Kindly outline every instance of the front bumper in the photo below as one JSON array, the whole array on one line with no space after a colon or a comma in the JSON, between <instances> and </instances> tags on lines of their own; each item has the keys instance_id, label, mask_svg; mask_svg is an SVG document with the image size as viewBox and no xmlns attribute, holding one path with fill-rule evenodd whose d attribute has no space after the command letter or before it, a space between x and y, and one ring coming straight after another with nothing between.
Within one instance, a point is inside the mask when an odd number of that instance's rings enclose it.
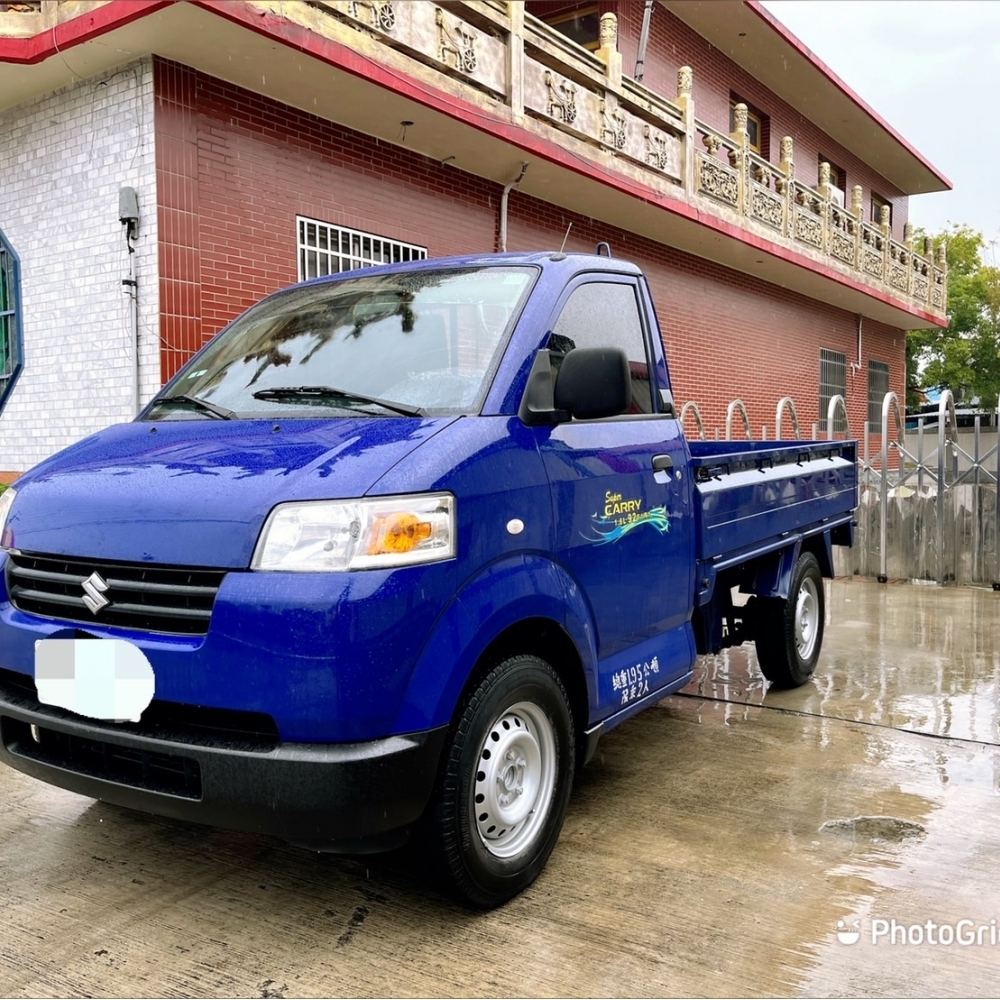
<instances>
[{"instance_id":1,"label":"front bumper","mask_svg":"<svg viewBox=\"0 0 1000 1000\"><path fill-rule=\"evenodd\" d=\"M157 728L154 734L140 732L140 727L99 722L43 705L20 685L0 684L0 761L41 780L87 796L158 815L230 829L277 836L312 849L351 853L387 849L405 841L409 826L421 816L432 794L447 727L366 742L333 744L279 742L254 747L244 740Z\"/></svg>"}]
</instances>

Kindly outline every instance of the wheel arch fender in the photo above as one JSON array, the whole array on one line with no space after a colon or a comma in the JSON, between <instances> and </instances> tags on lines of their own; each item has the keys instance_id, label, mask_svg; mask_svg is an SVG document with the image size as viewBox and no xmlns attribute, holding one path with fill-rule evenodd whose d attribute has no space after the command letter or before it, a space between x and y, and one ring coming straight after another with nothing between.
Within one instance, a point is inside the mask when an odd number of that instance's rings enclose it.
<instances>
[{"instance_id":1,"label":"wheel arch fender","mask_svg":"<svg viewBox=\"0 0 1000 1000\"><path fill-rule=\"evenodd\" d=\"M548 648L575 652L574 662L552 663L569 690L575 716L585 707L584 717L575 719L578 726L586 725L591 710L597 703L597 664L594 622L581 590L561 566L549 559L529 553L496 561L465 582L438 619L412 671L398 710L394 728L397 732L416 731L449 724L465 690L489 664L492 652L499 656L510 652L520 636L529 647L519 651L540 653Z\"/></svg>"},{"instance_id":2,"label":"wheel arch fender","mask_svg":"<svg viewBox=\"0 0 1000 1000\"><path fill-rule=\"evenodd\" d=\"M749 592L762 597L788 599L794 570L802 553L809 552L815 556L822 576L832 578L834 574L832 544L829 529L793 541L784 547L759 558L755 561L753 577L748 588Z\"/></svg>"}]
</instances>

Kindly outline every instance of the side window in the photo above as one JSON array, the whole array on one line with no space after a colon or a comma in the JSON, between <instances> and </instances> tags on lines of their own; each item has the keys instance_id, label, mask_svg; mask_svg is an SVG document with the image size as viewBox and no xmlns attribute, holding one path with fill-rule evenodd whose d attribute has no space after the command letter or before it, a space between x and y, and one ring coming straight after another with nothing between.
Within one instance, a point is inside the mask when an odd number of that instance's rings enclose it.
<instances>
[{"instance_id":1,"label":"side window","mask_svg":"<svg viewBox=\"0 0 1000 1000\"><path fill-rule=\"evenodd\" d=\"M21 369L21 346L19 301L20 293L18 258L0 231L0 411Z\"/></svg>"},{"instance_id":2,"label":"side window","mask_svg":"<svg viewBox=\"0 0 1000 1000\"><path fill-rule=\"evenodd\" d=\"M631 412L649 413L653 411L650 372L641 318L634 288L630 283L592 282L580 286L571 293L553 329L548 345L552 358L554 379L558 377L558 369L564 356L576 347L615 347L626 351L631 374L633 398Z\"/></svg>"},{"instance_id":3,"label":"side window","mask_svg":"<svg viewBox=\"0 0 1000 1000\"><path fill-rule=\"evenodd\" d=\"M844 353L826 349L820 349L819 395L819 427L822 432L826 433L829 402L833 396L840 395L847 399L846 380L846 357ZM839 411L835 419L834 433L843 433L846 429L843 417Z\"/></svg>"}]
</instances>

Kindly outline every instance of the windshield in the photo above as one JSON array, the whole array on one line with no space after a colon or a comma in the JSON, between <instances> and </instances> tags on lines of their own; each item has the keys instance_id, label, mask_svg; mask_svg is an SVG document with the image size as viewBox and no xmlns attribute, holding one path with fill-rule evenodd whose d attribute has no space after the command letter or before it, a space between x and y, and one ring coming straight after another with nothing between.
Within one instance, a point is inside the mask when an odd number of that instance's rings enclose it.
<instances>
[{"instance_id":1,"label":"windshield","mask_svg":"<svg viewBox=\"0 0 1000 1000\"><path fill-rule=\"evenodd\" d=\"M535 268L491 266L370 275L297 287L272 297L242 315L179 373L153 404L146 420L215 419L228 413L233 418L315 416L322 414L381 416L475 412L482 403L506 335L537 272Z\"/></svg>"}]
</instances>

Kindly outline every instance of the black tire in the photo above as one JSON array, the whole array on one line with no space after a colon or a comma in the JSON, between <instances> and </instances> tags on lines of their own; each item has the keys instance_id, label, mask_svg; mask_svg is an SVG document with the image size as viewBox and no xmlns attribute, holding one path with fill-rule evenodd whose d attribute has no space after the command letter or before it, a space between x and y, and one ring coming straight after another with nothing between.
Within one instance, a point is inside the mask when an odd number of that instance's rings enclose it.
<instances>
[{"instance_id":1,"label":"black tire","mask_svg":"<svg viewBox=\"0 0 1000 1000\"><path fill-rule=\"evenodd\" d=\"M755 643L761 672L776 688L793 688L805 684L813 674L821 651L825 613L823 581L817 559L811 552L804 552L799 556L792 574L788 599L761 598L758 602Z\"/></svg>"},{"instance_id":2,"label":"black tire","mask_svg":"<svg viewBox=\"0 0 1000 1000\"><path fill-rule=\"evenodd\" d=\"M478 908L494 908L515 896L532 883L544 867L560 833L572 785L575 762L573 721L565 686L549 664L535 656L521 655L505 660L486 675L462 704L442 765L442 771L432 824L447 875L460 898Z\"/></svg>"}]
</instances>

